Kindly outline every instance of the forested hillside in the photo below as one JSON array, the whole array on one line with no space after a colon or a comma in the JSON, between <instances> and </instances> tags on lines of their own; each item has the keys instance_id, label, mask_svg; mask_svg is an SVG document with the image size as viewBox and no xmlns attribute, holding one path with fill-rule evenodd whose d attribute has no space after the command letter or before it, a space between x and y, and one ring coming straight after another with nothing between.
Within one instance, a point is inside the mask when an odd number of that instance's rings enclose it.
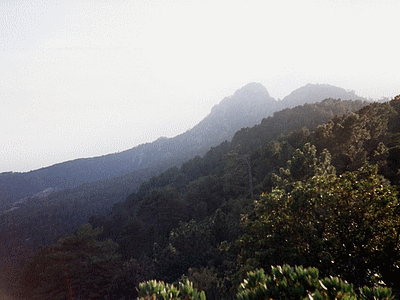
<instances>
[{"instance_id":1,"label":"forested hillside","mask_svg":"<svg viewBox=\"0 0 400 300\"><path fill-rule=\"evenodd\" d=\"M96 182L94 190L101 185L109 186L111 182L117 182L116 177L122 177L118 184L124 191L125 182L131 180L135 182L149 178L173 166L177 166L195 156L202 155L211 148L218 145L225 140L230 141L235 132L245 127L250 127L260 123L262 119L272 115L276 111L286 108L313 102L318 102L328 98L340 99L365 100L352 92L348 92L338 87L327 85L314 85L310 84L296 90L279 102L272 98L265 87L257 83L250 83L235 92L232 96L224 98L218 105L214 106L209 115L191 129L173 138L160 138L152 143L148 143L117 153L92 158L78 159L61 163L48 167L23 173L17 173L9 172L0 174L0 212L11 208L10 205L23 199L49 188L54 188L60 190L73 189L85 184L89 184L82 188L87 191L91 183ZM109 203L120 201L121 197L125 198L127 193L119 192ZM143 174L138 177L135 173Z\"/></svg>"},{"instance_id":2,"label":"forested hillside","mask_svg":"<svg viewBox=\"0 0 400 300\"><path fill-rule=\"evenodd\" d=\"M132 172L146 173L152 176L172 166L177 165L197 155L202 155L213 146L217 145L226 140L230 140L235 132L244 127L255 125L278 109L277 101L270 96L266 88L260 84L253 83L245 86L237 91L231 96L224 99L212 109L211 113L193 128L173 138L160 138L153 142L144 144L121 152L92 158L79 159L24 173L0 173L0 211L7 209L9 205L23 198L28 197L48 188L56 188L60 190L75 188L81 185L125 175L132 177Z\"/></svg>"},{"instance_id":3,"label":"forested hillside","mask_svg":"<svg viewBox=\"0 0 400 300\"><path fill-rule=\"evenodd\" d=\"M61 295L61 299L70 293L83 299L104 299L106 294L113 299L135 299L139 282L154 279L169 282L190 280L198 290L204 290L207 299L235 299L240 284L250 271L258 272L262 268L267 272L274 271L270 266L287 264L318 268L320 278L334 276L352 283L358 296L358 287L367 286L373 288L384 283L392 289L399 285L399 206L396 186L399 182L400 116L400 96L390 102L366 104L362 102L331 100L285 110L265 120L259 125L238 131L232 140L213 148L202 157L196 157L145 182L123 202L116 204L109 215L98 214L90 217L90 224L33 253L31 257L23 261L18 273L9 272L19 279L14 289L20 291L19 298L31 299L35 294L41 299L53 299L51 295ZM29 233L29 226L24 227L21 222L18 233ZM67 279L70 287L59 284ZM99 290L94 287L100 285L105 288Z\"/></svg>"}]
</instances>

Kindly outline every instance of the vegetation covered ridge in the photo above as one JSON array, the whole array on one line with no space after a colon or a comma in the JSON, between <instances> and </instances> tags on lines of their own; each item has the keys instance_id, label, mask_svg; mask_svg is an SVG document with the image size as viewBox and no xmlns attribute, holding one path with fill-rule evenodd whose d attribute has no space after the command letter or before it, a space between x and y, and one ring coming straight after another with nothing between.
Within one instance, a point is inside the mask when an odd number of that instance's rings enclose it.
<instances>
[{"instance_id":1,"label":"vegetation covered ridge","mask_svg":"<svg viewBox=\"0 0 400 300\"><path fill-rule=\"evenodd\" d=\"M147 295L140 294L141 288L153 280L153 286L163 285L166 290L173 289L177 298L184 289L190 292L196 290L196 297L211 299L300 299L311 296L317 299L373 299L390 299L398 293L400 255L399 250L400 222L397 186L399 182L400 116L400 95L387 103L374 103L345 115L334 114L320 124L310 125L310 114L317 115L320 105L346 106L351 102L328 100L322 104L305 105L303 117L299 111L298 122L275 123L272 118L264 119L260 125L239 131L232 140L213 148L202 157L196 157L178 167L171 168L145 182L123 202L116 204L110 214L94 216L75 233L59 238L56 243L38 249L23 264L15 290L20 291L19 299L67 299L74 297L84 299L135 299L139 297L159 299L154 293ZM273 294L267 283L272 281L283 283L282 289ZM301 288L307 282L300 278L314 278L318 268L317 284ZM302 266L303 273L294 278L295 266ZM340 297L330 292L331 287L341 292ZM101 292L95 292L100 283L102 287Z\"/></svg>"}]
</instances>

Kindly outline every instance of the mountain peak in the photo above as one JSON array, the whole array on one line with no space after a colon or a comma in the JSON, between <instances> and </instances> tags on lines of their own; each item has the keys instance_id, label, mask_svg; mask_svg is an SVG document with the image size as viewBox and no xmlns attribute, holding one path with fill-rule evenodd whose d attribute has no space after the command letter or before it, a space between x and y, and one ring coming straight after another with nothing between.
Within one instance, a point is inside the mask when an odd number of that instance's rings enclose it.
<instances>
[{"instance_id":1,"label":"mountain peak","mask_svg":"<svg viewBox=\"0 0 400 300\"><path fill-rule=\"evenodd\" d=\"M237 109L238 108L244 109L256 106L265 105L271 102L277 101L269 95L268 91L262 84L253 82L248 84L244 86L238 90L231 96L225 98L217 105L213 107L212 111L224 110L233 108Z\"/></svg>"},{"instance_id":2,"label":"mountain peak","mask_svg":"<svg viewBox=\"0 0 400 300\"><path fill-rule=\"evenodd\" d=\"M287 96L282 100L282 104L286 107L291 107L308 103L312 103L319 102L325 99L329 98L345 100L367 100L357 95L356 95L354 91L349 91L339 87L327 84L314 84L308 83L308 84L295 90Z\"/></svg>"},{"instance_id":3,"label":"mountain peak","mask_svg":"<svg viewBox=\"0 0 400 300\"><path fill-rule=\"evenodd\" d=\"M265 98L270 98L270 96L267 89L260 83L253 82L244 86L240 89L238 90L234 93L234 97L250 97L255 96L259 97L262 96Z\"/></svg>"}]
</instances>

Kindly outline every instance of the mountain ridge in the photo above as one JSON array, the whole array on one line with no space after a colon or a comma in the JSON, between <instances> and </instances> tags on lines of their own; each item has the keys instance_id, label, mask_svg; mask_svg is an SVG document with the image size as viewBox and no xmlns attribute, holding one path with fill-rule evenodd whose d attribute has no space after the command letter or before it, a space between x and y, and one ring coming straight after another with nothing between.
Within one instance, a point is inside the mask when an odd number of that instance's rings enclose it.
<instances>
[{"instance_id":1,"label":"mountain ridge","mask_svg":"<svg viewBox=\"0 0 400 300\"><path fill-rule=\"evenodd\" d=\"M201 121L188 131L171 138L161 137L152 142L142 144L123 151L90 158L81 158L60 163L28 172L18 173L9 172L0 174L0 211L12 203L51 187L61 190L75 188L83 184L109 179L129 173L136 170L143 170L150 167L156 167L177 165L193 157L204 154L210 148L217 145L226 140L230 140L239 129L253 126L280 109L296 105L296 101L291 100L290 95L308 94L320 90L324 90L318 94L317 99L307 96L313 101L321 101L326 98L335 98L335 95L342 95L344 89L327 85L308 85L294 91L283 100L278 101L271 97L267 89L262 84L253 82L246 85L236 91L233 95L226 97L211 109L210 113ZM358 99L362 98L353 93L354 98ZM306 101L304 96L299 101Z\"/></svg>"},{"instance_id":2,"label":"mountain ridge","mask_svg":"<svg viewBox=\"0 0 400 300\"><path fill-rule=\"evenodd\" d=\"M205 118L192 128L183 133L171 138L161 137L152 142L145 143L123 151L89 158L80 158L55 164L50 166L27 172L8 172L0 174L0 211L6 206L21 199L37 193L50 187L56 188L61 190L75 188L82 184L113 178L137 170L159 165L163 162L172 160L176 165L196 156L204 154L210 147L215 146L226 140L230 140L236 131L243 127L253 125L272 111L262 109L265 96L269 97L268 91L260 84L253 83L243 87L231 96L223 99ZM253 108L249 107L249 100L257 99L257 105ZM264 101L276 101L272 98L268 98ZM171 163L165 163L170 167Z\"/></svg>"},{"instance_id":3,"label":"mountain ridge","mask_svg":"<svg viewBox=\"0 0 400 300\"><path fill-rule=\"evenodd\" d=\"M332 99L351 100L358 100L367 101L367 99L359 96L355 94L355 91L350 91L333 85L327 84L313 84L309 83L293 91L288 95L282 99L281 104L288 108L307 103L311 104L312 103L319 102L321 97L325 99L332 98Z\"/></svg>"},{"instance_id":4,"label":"mountain ridge","mask_svg":"<svg viewBox=\"0 0 400 300\"><path fill-rule=\"evenodd\" d=\"M301 106L291 109L287 109L281 113L275 113L273 118L264 118L260 124L251 128L245 128L236 133L235 139L230 142L224 142L208 150L204 156L198 156L186 161L178 167L176 161L167 160L165 164L152 168L141 169L122 176L96 182L83 184L76 188L52 193L42 200L31 197L17 208L10 208L8 212L0 213L1 228L0 240L2 245L0 252L3 256L3 260L8 261L14 256L18 256L16 248L26 248L35 249L40 246L50 244L59 237L72 232L88 221L97 222L105 219L107 215L111 218L104 228L117 233L121 230L120 225L129 220L129 215L124 213L124 207L129 206L133 211L141 199L134 195L142 195L143 191L156 191L158 187L166 185L172 182L179 196L183 192L183 188L188 182L200 177L206 178L214 189L213 174L221 175L235 165L231 165L225 160L229 156L232 160L236 157L241 160L248 156L241 156L242 151L249 153L245 148L259 149L261 154L266 149L262 146L277 135L311 125L317 125L311 121L324 122L335 115L348 114L358 106L367 105L357 101L350 101L346 104L338 100L327 100L321 103ZM239 185L237 190L232 186L236 184L232 173L229 177L221 177L227 188L225 197L229 198L245 187ZM214 197L200 206L190 207L197 214L202 214L214 208L222 198ZM264 168L259 169L255 168L253 174L259 178L269 170ZM192 187L200 192L209 188L198 182L199 186ZM170 212L169 218L176 215L180 210ZM202 201L200 197L194 196L192 201ZM293 134L295 140L299 134ZM209 173L212 169L218 173ZM235 152L240 156L232 156ZM285 122L289 119L294 122ZM247 176L242 174L241 179ZM149 207L150 211L155 208ZM119 237L113 236L114 240ZM167 202L170 196L166 197Z\"/></svg>"}]
</instances>

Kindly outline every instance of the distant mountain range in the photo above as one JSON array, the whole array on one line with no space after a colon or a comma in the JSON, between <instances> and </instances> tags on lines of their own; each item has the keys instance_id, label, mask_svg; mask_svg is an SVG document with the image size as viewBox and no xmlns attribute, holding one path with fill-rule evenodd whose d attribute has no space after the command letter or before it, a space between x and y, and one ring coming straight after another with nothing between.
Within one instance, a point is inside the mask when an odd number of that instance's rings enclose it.
<instances>
[{"instance_id":1,"label":"distant mountain range","mask_svg":"<svg viewBox=\"0 0 400 300\"><path fill-rule=\"evenodd\" d=\"M192 129L174 138L161 138L154 142L142 145L120 153L89 159L82 159L64 163L26 173L0 173L1 198L3 202L0 211L0 270L3 262L19 261L23 249L31 251L42 245L50 244L63 235L73 232L83 224L89 222L102 222L108 218L107 229L118 234L121 230L120 226L129 220L130 214L126 214L126 207L135 210L143 199L135 196L175 182L178 194L185 192L179 188L196 179L205 176L213 182L214 175L208 176L212 170L223 177L227 168L234 167L225 160L233 153L250 153L256 149L261 150L256 156L263 153L267 144L279 137L288 134L297 142L307 135L307 130L314 130L317 126L328 122L335 116L347 115L358 110L367 105L366 101L345 101L326 99L318 103L302 105L277 111L282 103L270 97L266 89L261 84L249 84L223 100L215 106L207 117ZM130 166L131 170L116 176L118 168L122 170L122 162ZM208 211L207 205L214 205L216 199L212 198L211 202L193 210ZM271 170L254 168L254 175L260 176ZM194 190L199 188L207 194L208 187L202 185L193 185ZM228 188L226 196L236 193L235 189ZM102 177L106 179L94 180Z\"/></svg>"},{"instance_id":2,"label":"distant mountain range","mask_svg":"<svg viewBox=\"0 0 400 300\"><path fill-rule=\"evenodd\" d=\"M334 99L349 100L361 100L366 101L368 100L357 95L356 95L354 91L349 91L339 87L334 86L327 84L308 84L295 90L283 99L281 103L280 103L282 108L289 108L293 107L307 103L311 104L312 103L319 102L324 99L330 98Z\"/></svg>"},{"instance_id":3,"label":"distant mountain range","mask_svg":"<svg viewBox=\"0 0 400 300\"><path fill-rule=\"evenodd\" d=\"M191 129L173 138L160 138L153 142L140 145L122 152L98 157L73 160L29 172L21 173L0 173L0 212L10 208L12 204L49 188L60 190L73 189L85 184L108 186L108 182L123 181L125 188L129 189L127 182L135 176L135 186L144 180L172 166L180 164L185 161L198 155L202 155L208 150L226 140L230 141L236 132L242 128L254 126L278 110L299 105L321 101L327 98L341 99L366 100L352 92L347 91L341 88L325 84L309 84L294 91L280 102L270 96L266 88L258 83L250 83L235 92L232 96L224 98L219 104L213 107L209 115Z\"/></svg>"}]
</instances>

